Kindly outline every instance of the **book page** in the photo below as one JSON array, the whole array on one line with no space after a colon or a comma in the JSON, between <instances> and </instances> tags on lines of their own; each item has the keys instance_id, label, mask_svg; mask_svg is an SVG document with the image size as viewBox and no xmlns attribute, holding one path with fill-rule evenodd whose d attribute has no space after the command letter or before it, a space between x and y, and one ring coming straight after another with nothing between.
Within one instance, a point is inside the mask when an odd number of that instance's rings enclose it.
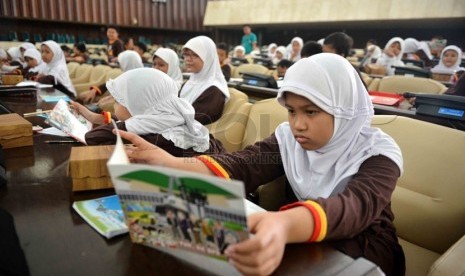
<instances>
[{"instance_id":1,"label":"book page","mask_svg":"<svg viewBox=\"0 0 465 276\"><path fill-rule=\"evenodd\" d=\"M249 238L244 200L244 188L242 182L163 167L141 164L128 164L126 155L120 138L118 135L114 153L107 164L116 192L119 196L132 241L138 243L161 250L195 264L202 260L201 265L208 270L214 270L220 274L226 271L230 274L237 274L236 270L226 260L224 252L228 245L240 242Z\"/></svg>"},{"instance_id":2,"label":"book page","mask_svg":"<svg viewBox=\"0 0 465 276\"><path fill-rule=\"evenodd\" d=\"M92 129L92 123L91 123L81 115L74 114L70 109L68 105L64 100L60 99L53 109L49 114L47 121L50 125L57 128L61 130L70 136L85 144L85 135L88 131Z\"/></svg>"}]
</instances>

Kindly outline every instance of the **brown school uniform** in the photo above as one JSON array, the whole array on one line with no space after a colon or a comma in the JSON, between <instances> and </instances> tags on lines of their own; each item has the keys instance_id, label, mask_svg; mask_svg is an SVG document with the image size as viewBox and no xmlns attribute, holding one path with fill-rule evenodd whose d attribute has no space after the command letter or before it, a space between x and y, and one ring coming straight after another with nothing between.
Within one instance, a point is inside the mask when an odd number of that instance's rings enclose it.
<instances>
[{"instance_id":1,"label":"brown school uniform","mask_svg":"<svg viewBox=\"0 0 465 276\"><path fill-rule=\"evenodd\" d=\"M59 90L64 93L72 99L75 99L75 97L73 93L67 89L64 85L59 82L58 81L56 85L55 83L55 79L53 75L44 75L46 76L39 77L37 81L40 83L45 84L52 84L54 88Z\"/></svg>"},{"instance_id":2,"label":"brown school uniform","mask_svg":"<svg viewBox=\"0 0 465 276\"><path fill-rule=\"evenodd\" d=\"M231 66L229 64L225 64L221 66L221 69L224 76L227 82L228 81L229 81L231 77Z\"/></svg>"},{"instance_id":3,"label":"brown school uniform","mask_svg":"<svg viewBox=\"0 0 465 276\"><path fill-rule=\"evenodd\" d=\"M175 146L172 141L166 139L160 134L148 134L144 135L139 135L147 141L163 149L169 153L177 157L189 157L204 154L225 153L225 149L220 141L215 139L211 134L210 137L210 148L205 152L200 153L193 150L192 148L188 149L183 149ZM104 125L95 128L90 131L85 135L85 139L88 145L112 145L116 143L116 136L112 133L113 127L112 125ZM124 122L118 122L117 124L119 129L127 131L126 127Z\"/></svg>"},{"instance_id":4,"label":"brown school uniform","mask_svg":"<svg viewBox=\"0 0 465 276\"><path fill-rule=\"evenodd\" d=\"M112 58L118 57L119 54L124 51L124 45L122 41L118 39L117 40L112 43L113 44L108 44L107 53L109 62Z\"/></svg>"},{"instance_id":5,"label":"brown school uniform","mask_svg":"<svg viewBox=\"0 0 465 276\"><path fill-rule=\"evenodd\" d=\"M225 95L215 86L211 86L203 92L192 104L194 108L195 112L195 119L204 125L212 123L218 120L221 116L224 108L225 102Z\"/></svg>"},{"instance_id":6,"label":"brown school uniform","mask_svg":"<svg viewBox=\"0 0 465 276\"><path fill-rule=\"evenodd\" d=\"M398 166L390 158L380 155L368 158L360 167L358 173L354 175L342 192L337 195L326 199L320 198L313 200L321 205L326 215L327 221L327 234L323 241L353 258L363 257L375 263L388 275L405 275L405 258L401 247L398 242L393 222L394 216L391 210L390 199L400 173ZM247 194L256 190L259 186L275 179L285 174L276 137L273 133L271 136L241 151L228 154L211 155L229 174L232 179L238 179L244 181ZM286 196L288 203L297 201L290 185L286 180Z\"/></svg>"}]
</instances>

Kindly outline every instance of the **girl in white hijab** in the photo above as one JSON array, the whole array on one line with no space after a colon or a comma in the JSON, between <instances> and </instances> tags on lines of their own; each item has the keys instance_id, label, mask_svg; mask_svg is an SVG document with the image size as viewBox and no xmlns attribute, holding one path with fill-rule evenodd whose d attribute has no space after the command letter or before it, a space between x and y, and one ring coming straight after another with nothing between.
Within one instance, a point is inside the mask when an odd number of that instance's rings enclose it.
<instances>
[{"instance_id":1,"label":"girl in white hijab","mask_svg":"<svg viewBox=\"0 0 465 276\"><path fill-rule=\"evenodd\" d=\"M242 45L238 45L234 48L233 53L233 57L238 58L240 58L245 59L246 57L245 53L245 49Z\"/></svg>"},{"instance_id":2,"label":"girl in white hijab","mask_svg":"<svg viewBox=\"0 0 465 276\"><path fill-rule=\"evenodd\" d=\"M30 48L32 49L27 49L24 53L24 57L26 62L27 62L29 69L27 75L31 76L36 74L40 74L44 72L47 65L42 61L41 54L36 48Z\"/></svg>"},{"instance_id":3,"label":"girl in white hijab","mask_svg":"<svg viewBox=\"0 0 465 276\"><path fill-rule=\"evenodd\" d=\"M28 65L24 58L24 54L26 50L31 49L36 49L35 45L29 42L23 42L19 47L21 54L21 59L23 66L23 68L26 68Z\"/></svg>"},{"instance_id":4,"label":"girl in white hijab","mask_svg":"<svg viewBox=\"0 0 465 276\"><path fill-rule=\"evenodd\" d=\"M157 69L165 73L173 79L178 87L178 91L181 87L183 82L183 76L180 67L179 58L175 51L168 48L158 48L153 56L153 68Z\"/></svg>"},{"instance_id":5,"label":"girl in white hijab","mask_svg":"<svg viewBox=\"0 0 465 276\"><path fill-rule=\"evenodd\" d=\"M273 59L273 64L277 65L282 59L285 59L286 53L286 47L284 46L278 46L276 50Z\"/></svg>"},{"instance_id":6,"label":"girl in white hijab","mask_svg":"<svg viewBox=\"0 0 465 276\"><path fill-rule=\"evenodd\" d=\"M169 76L158 70L151 68L138 68L126 72L115 79L107 82L108 90L115 99L115 115L120 121L118 128L143 136L146 140L180 156L192 150L191 154L202 153L210 150L210 136L207 128L194 119L194 109L188 102L177 96L177 85ZM87 144L114 144L116 140L112 132L112 125L110 124L93 129L85 135ZM102 123L102 114L91 113L81 105L73 103L74 107L86 117L94 123Z\"/></svg>"},{"instance_id":7,"label":"girl in white hijab","mask_svg":"<svg viewBox=\"0 0 465 276\"><path fill-rule=\"evenodd\" d=\"M268 46L267 53L269 58L273 58L275 54L277 47L278 47L276 43L270 43Z\"/></svg>"},{"instance_id":8,"label":"girl in white hijab","mask_svg":"<svg viewBox=\"0 0 465 276\"><path fill-rule=\"evenodd\" d=\"M186 100L193 105L196 112L196 119L203 124L209 124L216 121L221 117L224 107L225 102L229 101L229 92L228 87L220 66L215 43L209 37L203 36L199 36L189 40L184 46L182 50L187 72L192 73L189 79L182 87L180 93L180 97Z\"/></svg>"},{"instance_id":9,"label":"girl in white hijab","mask_svg":"<svg viewBox=\"0 0 465 276\"><path fill-rule=\"evenodd\" d=\"M288 47L287 59L293 62L295 62L301 59L301 50L304 44L303 39L299 37L294 37L291 41L290 45Z\"/></svg>"},{"instance_id":10,"label":"girl in white hijab","mask_svg":"<svg viewBox=\"0 0 465 276\"><path fill-rule=\"evenodd\" d=\"M458 47L454 45L449 45L442 50L439 63L434 67L430 70L434 73L453 74L457 71L461 70L465 70L465 68L461 67L460 66L462 59L462 50Z\"/></svg>"},{"instance_id":11,"label":"girl in white hijab","mask_svg":"<svg viewBox=\"0 0 465 276\"><path fill-rule=\"evenodd\" d=\"M386 73L388 75L394 75L396 69L390 66L405 66L402 60L404 48L404 40L399 37L395 37L390 39L385 46L383 53L376 63L385 67Z\"/></svg>"},{"instance_id":12,"label":"girl in white hijab","mask_svg":"<svg viewBox=\"0 0 465 276\"><path fill-rule=\"evenodd\" d=\"M19 48L20 47L10 47L7 51L9 58L10 65L22 65L23 63L21 59L21 52Z\"/></svg>"},{"instance_id":13,"label":"girl in white hijab","mask_svg":"<svg viewBox=\"0 0 465 276\"><path fill-rule=\"evenodd\" d=\"M406 38L404 41L404 54L405 58L410 59L415 59L422 58L417 55L418 51L423 51L424 55L430 60L433 59L431 52L427 43L423 41L419 41L413 38Z\"/></svg>"},{"instance_id":14,"label":"girl in white hijab","mask_svg":"<svg viewBox=\"0 0 465 276\"><path fill-rule=\"evenodd\" d=\"M76 96L76 92L74 87L69 76L69 73L63 51L55 41L49 40L42 43L41 47L42 59L47 65L44 70L43 73L38 75L37 81L41 83L45 83L52 84L58 89L64 92L68 92L75 96Z\"/></svg>"},{"instance_id":15,"label":"girl in white hijab","mask_svg":"<svg viewBox=\"0 0 465 276\"><path fill-rule=\"evenodd\" d=\"M374 63L381 57L382 53L382 51L380 47L376 45L369 45L367 48L367 52L360 65L360 67L363 67L368 64Z\"/></svg>"},{"instance_id":16,"label":"girl in white hijab","mask_svg":"<svg viewBox=\"0 0 465 276\"><path fill-rule=\"evenodd\" d=\"M140 68L144 67L143 64L142 60L140 56L136 51L131 50L128 50L124 51L118 55L118 62L123 72L125 72L133 69Z\"/></svg>"},{"instance_id":17,"label":"girl in white hijab","mask_svg":"<svg viewBox=\"0 0 465 276\"><path fill-rule=\"evenodd\" d=\"M286 243L325 241L351 257L363 256L377 265L388 275L403 275L405 271L405 260L402 249L397 240L390 203L391 195L402 172L403 162L401 151L393 139L379 129L369 126L374 112L370 98L357 72L349 62L341 56L329 53L321 53L300 60L288 69L278 95L278 101L289 110L289 122L280 124L271 136L241 151L186 159L173 157L159 149L147 146L143 140L130 134L122 133L123 138L128 139L135 145L135 150L129 153L129 158L151 164L168 166L213 175L243 180L247 192L252 192L259 186L285 174L290 190L286 188L287 199L291 204L281 207L280 212L263 212L248 216L248 225L255 238L229 246L225 252L231 263L243 274L271 274L280 263Z\"/></svg>"},{"instance_id":18,"label":"girl in white hijab","mask_svg":"<svg viewBox=\"0 0 465 276\"><path fill-rule=\"evenodd\" d=\"M110 95L104 95L107 90L106 84L103 84L99 86L92 86L89 91L84 92L80 93L78 97L82 102L86 103L90 103L94 101L98 95L102 96L98 103L99 107L108 106L113 106L114 101ZM118 62L122 71L125 72L133 69L140 68L144 67L141 57L138 53L132 50L127 50L122 52L118 56Z\"/></svg>"}]
</instances>

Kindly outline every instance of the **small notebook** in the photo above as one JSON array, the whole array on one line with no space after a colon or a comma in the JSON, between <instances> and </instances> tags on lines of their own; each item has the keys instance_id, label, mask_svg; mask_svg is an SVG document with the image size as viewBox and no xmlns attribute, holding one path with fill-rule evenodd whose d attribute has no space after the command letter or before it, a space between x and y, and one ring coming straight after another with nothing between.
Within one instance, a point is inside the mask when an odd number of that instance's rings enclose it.
<instances>
[{"instance_id":1,"label":"small notebook","mask_svg":"<svg viewBox=\"0 0 465 276\"><path fill-rule=\"evenodd\" d=\"M111 196L88 200L78 201L74 202L72 206L75 211L90 225L99 233L107 238L111 238L117 235L123 234L128 232L128 229L124 221L124 215L117 195L113 195Z\"/></svg>"}]
</instances>

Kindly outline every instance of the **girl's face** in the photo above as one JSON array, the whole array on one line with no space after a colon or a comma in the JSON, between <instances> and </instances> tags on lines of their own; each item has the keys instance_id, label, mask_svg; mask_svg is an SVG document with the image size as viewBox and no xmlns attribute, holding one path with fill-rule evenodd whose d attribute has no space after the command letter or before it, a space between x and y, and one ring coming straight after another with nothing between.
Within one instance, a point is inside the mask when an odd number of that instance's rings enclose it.
<instances>
[{"instance_id":1,"label":"girl's face","mask_svg":"<svg viewBox=\"0 0 465 276\"><path fill-rule=\"evenodd\" d=\"M201 58L194 52L189 49L185 49L182 54L185 62L186 70L187 72L194 73L199 73L202 69L204 64Z\"/></svg>"},{"instance_id":2,"label":"girl's face","mask_svg":"<svg viewBox=\"0 0 465 276\"><path fill-rule=\"evenodd\" d=\"M115 102L114 107L115 114L118 119L119 120L124 121L132 117L132 116L127 109L127 108L117 102Z\"/></svg>"},{"instance_id":3,"label":"girl's face","mask_svg":"<svg viewBox=\"0 0 465 276\"><path fill-rule=\"evenodd\" d=\"M334 117L324 111L306 98L286 91L285 96L285 105L288 110L288 117L290 126L293 134L297 142L306 150L317 150L328 144L333 134L334 126Z\"/></svg>"},{"instance_id":4,"label":"girl's face","mask_svg":"<svg viewBox=\"0 0 465 276\"><path fill-rule=\"evenodd\" d=\"M166 74L168 73L169 67L168 63L167 63L159 57L155 56L153 60L153 68L156 69L157 69L165 73Z\"/></svg>"},{"instance_id":5,"label":"girl's face","mask_svg":"<svg viewBox=\"0 0 465 276\"><path fill-rule=\"evenodd\" d=\"M50 63L52 61L53 57L53 53L49 47L45 45L43 45L41 46L41 50L42 60L46 63Z\"/></svg>"},{"instance_id":6,"label":"girl's face","mask_svg":"<svg viewBox=\"0 0 465 276\"><path fill-rule=\"evenodd\" d=\"M301 49L301 45L296 41L292 42L292 49L294 53L298 53Z\"/></svg>"},{"instance_id":7,"label":"girl's face","mask_svg":"<svg viewBox=\"0 0 465 276\"><path fill-rule=\"evenodd\" d=\"M37 60L33 58L29 57L25 57L25 61L27 62L27 66L31 68L33 68L37 66L38 64Z\"/></svg>"},{"instance_id":8,"label":"girl's face","mask_svg":"<svg viewBox=\"0 0 465 276\"><path fill-rule=\"evenodd\" d=\"M278 59L282 59L283 57L283 56L282 52L276 52L276 56Z\"/></svg>"},{"instance_id":9,"label":"girl's face","mask_svg":"<svg viewBox=\"0 0 465 276\"><path fill-rule=\"evenodd\" d=\"M452 50L447 50L443 55L443 62L446 67L450 67L454 66L457 61L458 57L458 53L456 51Z\"/></svg>"},{"instance_id":10,"label":"girl's face","mask_svg":"<svg viewBox=\"0 0 465 276\"><path fill-rule=\"evenodd\" d=\"M237 49L236 52L236 56L239 58L244 58L245 56L245 54L243 50L241 49Z\"/></svg>"},{"instance_id":11,"label":"girl's face","mask_svg":"<svg viewBox=\"0 0 465 276\"><path fill-rule=\"evenodd\" d=\"M401 47L399 42L396 42L392 43L389 47L389 48L391 52L392 53L396 56L398 56L401 50Z\"/></svg>"}]
</instances>

